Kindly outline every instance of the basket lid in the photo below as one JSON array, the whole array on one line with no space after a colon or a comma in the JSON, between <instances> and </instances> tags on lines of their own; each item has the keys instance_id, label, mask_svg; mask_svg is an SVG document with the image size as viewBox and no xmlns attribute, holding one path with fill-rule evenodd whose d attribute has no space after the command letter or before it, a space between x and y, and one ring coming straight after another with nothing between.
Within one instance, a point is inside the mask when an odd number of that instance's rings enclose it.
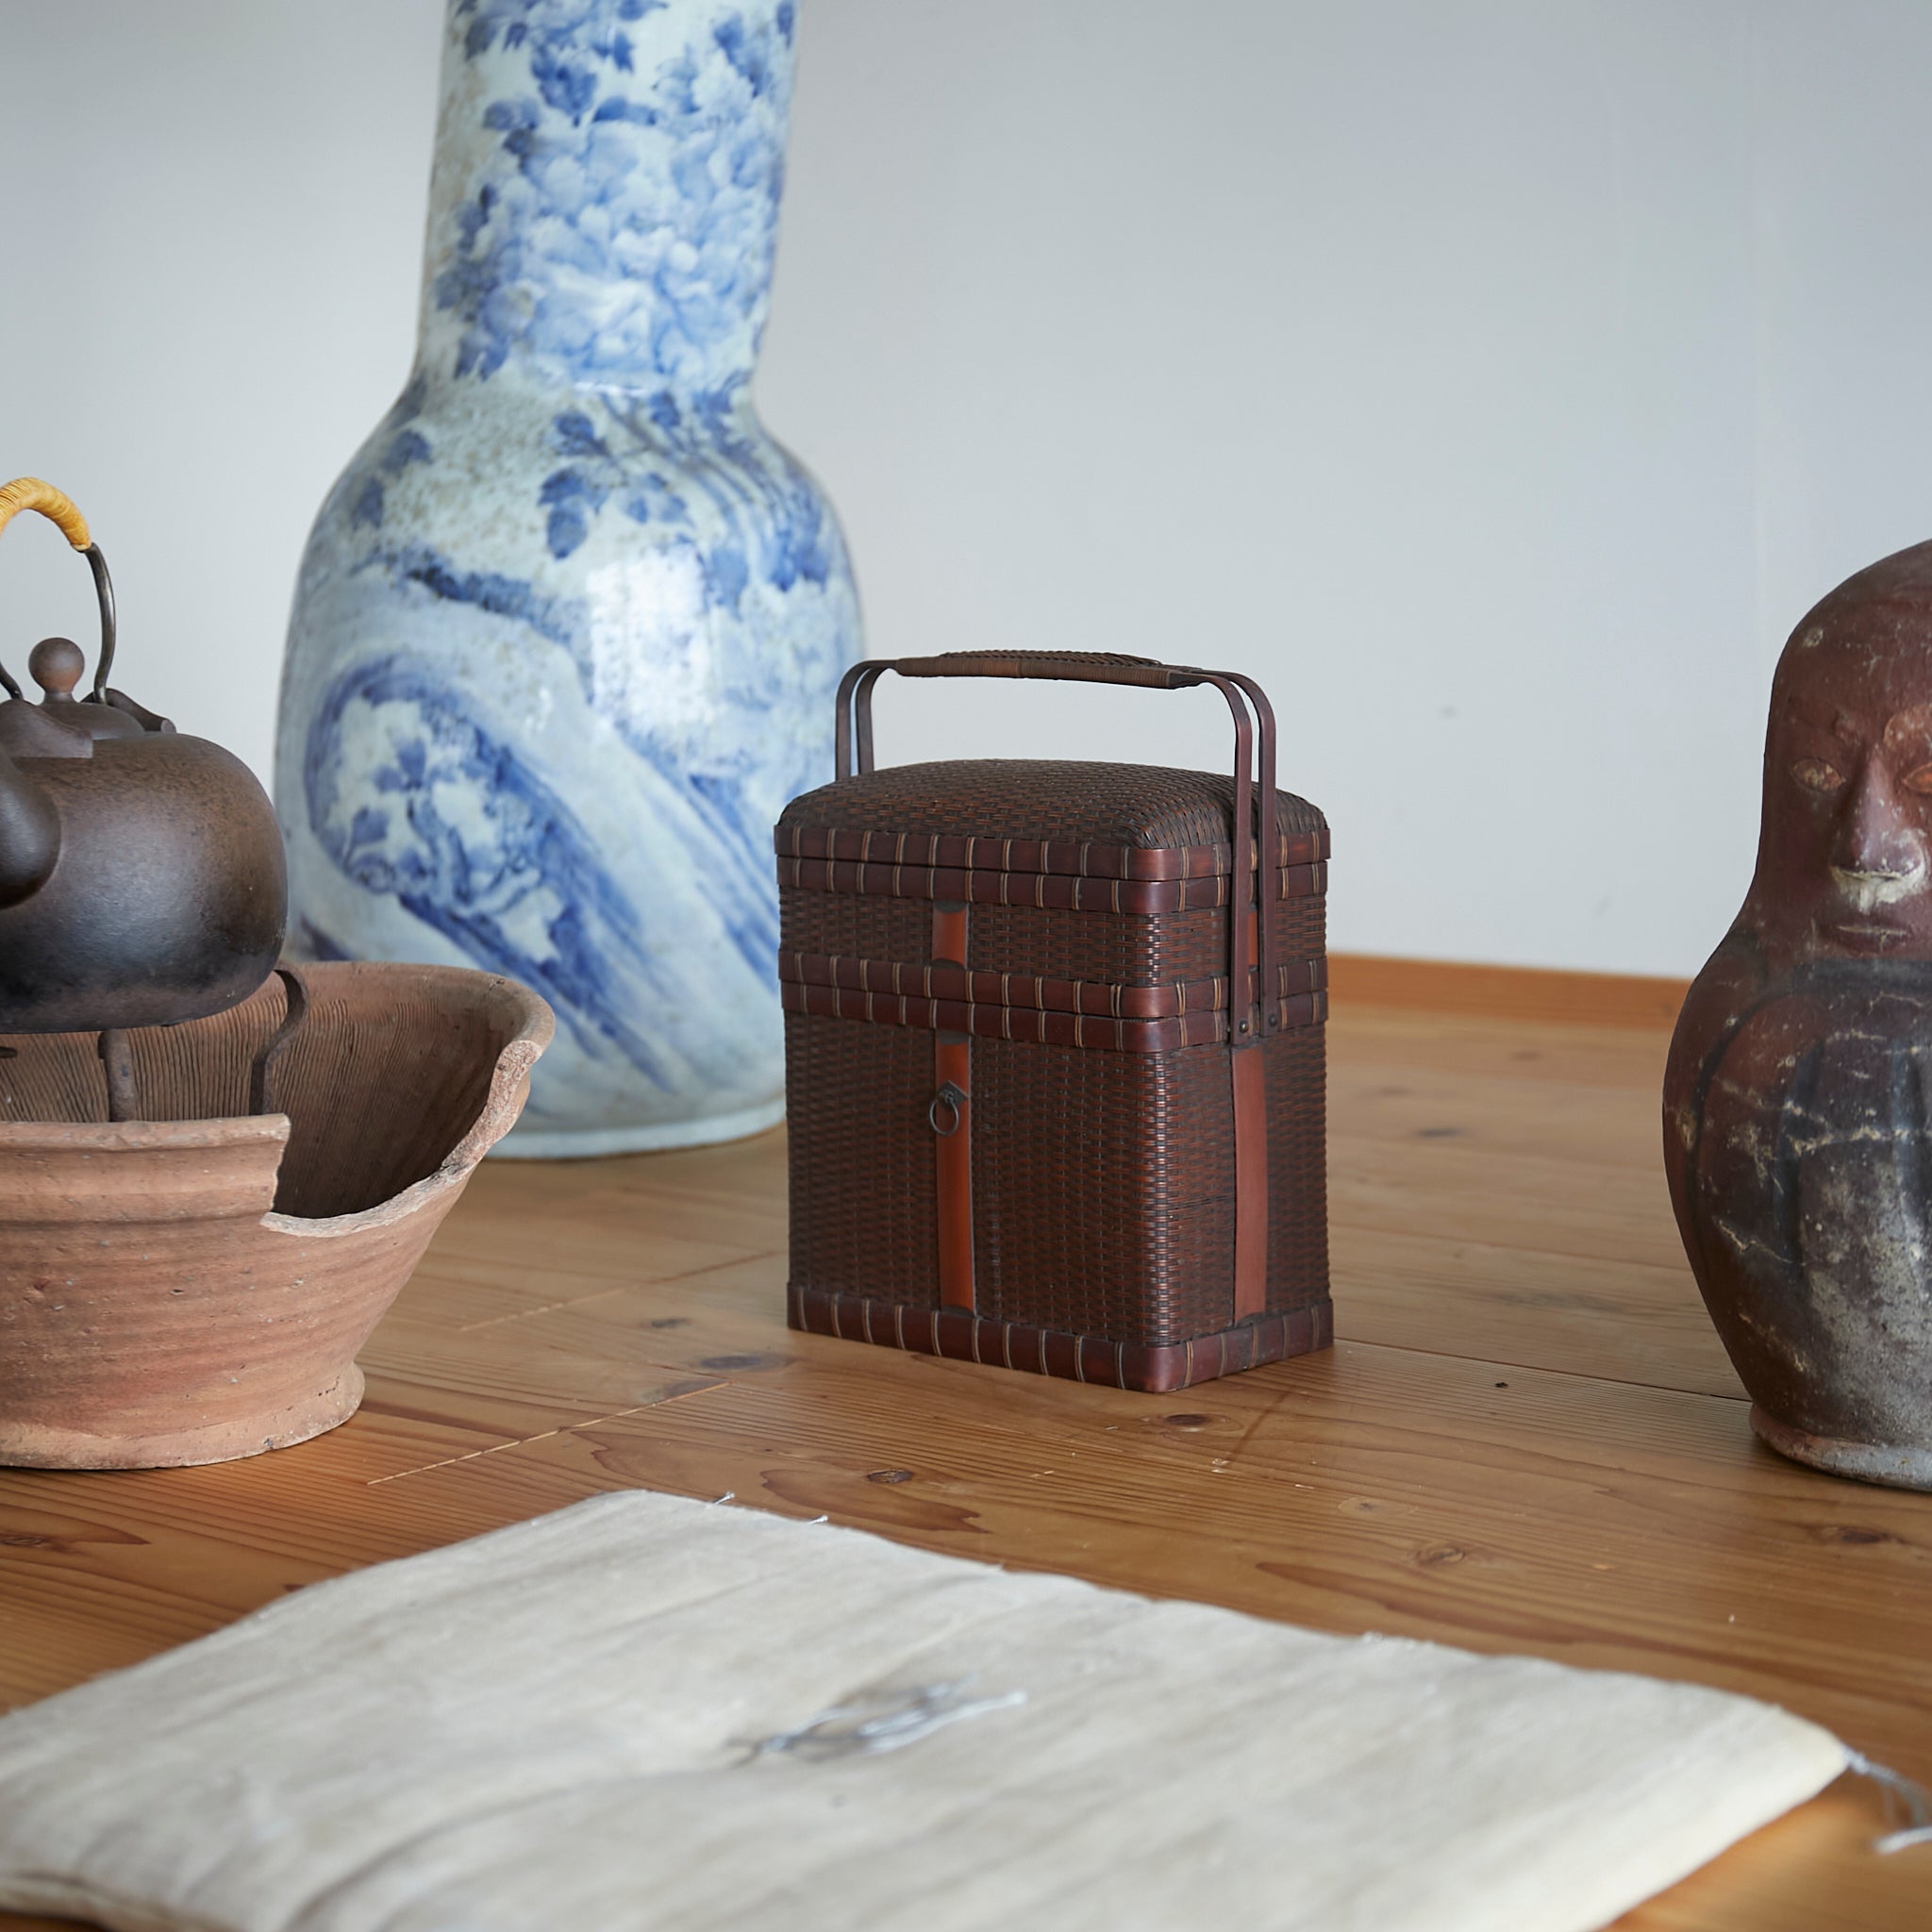
<instances>
[{"instance_id":1,"label":"basket lid","mask_svg":"<svg viewBox=\"0 0 1932 1932\"><path fill-rule=\"evenodd\" d=\"M978 758L909 764L863 773L794 798L781 815L774 841L781 855L861 861L891 857L908 863L1133 879L1214 876L1231 870L1233 780L1229 774L1099 761ZM1318 808L1285 791L1277 795L1277 865L1306 865L1328 856L1327 823ZM881 838L894 841L892 853L880 849Z\"/></svg>"}]
</instances>

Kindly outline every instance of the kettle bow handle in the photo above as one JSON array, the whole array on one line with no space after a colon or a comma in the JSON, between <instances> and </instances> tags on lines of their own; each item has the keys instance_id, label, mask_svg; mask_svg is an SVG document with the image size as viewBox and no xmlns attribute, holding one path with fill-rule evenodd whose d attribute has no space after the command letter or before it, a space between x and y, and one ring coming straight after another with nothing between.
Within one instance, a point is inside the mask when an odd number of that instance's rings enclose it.
<instances>
[{"instance_id":1,"label":"kettle bow handle","mask_svg":"<svg viewBox=\"0 0 1932 1932\"><path fill-rule=\"evenodd\" d=\"M101 617L101 641L90 699L101 703L115 652L116 627L113 590L104 557L92 536L85 517L70 497L57 487L38 477L21 476L0 487L0 532L20 511L32 510L53 521L72 547L85 555L93 577ZM12 698L23 697L22 689L1 664L0 684Z\"/></svg>"}]
</instances>

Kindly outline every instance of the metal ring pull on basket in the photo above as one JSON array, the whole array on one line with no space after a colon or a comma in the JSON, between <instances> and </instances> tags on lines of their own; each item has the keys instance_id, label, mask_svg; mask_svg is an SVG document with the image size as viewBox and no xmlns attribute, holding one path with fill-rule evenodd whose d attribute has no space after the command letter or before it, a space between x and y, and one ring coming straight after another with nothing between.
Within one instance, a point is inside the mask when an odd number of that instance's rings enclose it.
<instances>
[{"instance_id":1,"label":"metal ring pull on basket","mask_svg":"<svg viewBox=\"0 0 1932 1932\"><path fill-rule=\"evenodd\" d=\"M946 1081L939 1089L928 1108L928 1123L934 1133L944 1139L958 1132L964 1120L964 1108L970 1096L953 1081ZM950 1124L941 1125L941 1109L943 1106L950 1113Z\"/></svg>"}]
</instances>

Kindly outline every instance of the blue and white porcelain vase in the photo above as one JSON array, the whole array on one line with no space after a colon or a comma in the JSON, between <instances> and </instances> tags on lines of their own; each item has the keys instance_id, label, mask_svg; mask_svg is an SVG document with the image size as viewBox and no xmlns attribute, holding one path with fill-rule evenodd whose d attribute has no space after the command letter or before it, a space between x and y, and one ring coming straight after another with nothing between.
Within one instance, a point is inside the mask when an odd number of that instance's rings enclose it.
<instances>
[{"instance_id":1,"label":"blue and white porcelain vase","mask_svg":"<svg viewBox=\"0 0 1932 1932\"><path fill-rule=\"evenodd\" d=\"M428 959L485 968L521 979L552 1002L559 1027L508 1154L591 1154L725 1140L773 1124L783 1110L772 825L786 799L829 776L833 689L861 647L855 589L834 512L813 481L758 425L748 394L772 269L793 58L793 0L451 0L415 370L407 389L323 504L302 566L289 641L277 754L277 796L291 857L292 949L312 958Z\"/></svg>"}]
</instances>

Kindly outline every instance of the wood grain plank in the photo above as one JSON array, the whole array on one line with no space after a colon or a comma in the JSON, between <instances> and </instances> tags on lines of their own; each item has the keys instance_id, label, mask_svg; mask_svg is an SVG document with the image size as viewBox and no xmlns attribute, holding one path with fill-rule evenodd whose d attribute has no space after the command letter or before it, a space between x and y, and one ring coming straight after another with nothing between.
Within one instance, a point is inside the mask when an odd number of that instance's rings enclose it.
<instances>
[{"instance_id":1,"label":"wood grain plank","mask_svg":"<svg viewBox=\"0 0 1932 1932\"><path fill-rule=\"evenodd\" d=\"M463 1246L445 1244L441 1232L397 1303L418 1320L453 1329L477 1327L639 1282L694 1273L759 1252L753 1244L681 1240L655 1228L646 1240L634 1228L591 1231L605 1239L571 1248L567 1266L558 1256L554 1236L546 1242L540 1228L520 1218L479 1217L460 1228Z\"/></svg>"},{"instance_id":2,"label":"wood grain plank","mask_svg":"<svg viewBox=\"0 0 1932 1932\"><path fill-rule=\"evenodd\" d=\"M1329 1212L1333 1225L1407 1234L1663 1268L1680 1265L1684 1255L1661 1171L1632 1165L1598 1168L1582 1180L1572 1162L1524 1154L1499 1155L1447 1141L1394 1146L1384 1141L1336 1134L1329 1146Z\"/></svg>"},{"instance_id":3,"label":"wood grain plank","mask_svg":"<svg viewBox=\"0 0 1932 1932\"><path fill-rule=\"evenodd\" d=\"M406 1404L413 1417L448 1421L473 1432L515 1441L603 1415L691 1393L709 1377L667 1375L661 1367L614 1355L598 1356L568 1344L554 1324L532 1318L498 1328L452 1331L398 1314L386 1319L363 1353L374 1402L391 1412ZM467 1448L494 1449L498 1442L479 1441Z\"/></svg>"},{"instance_id":4,"label":"wood grain plank","mask_svg":"<svg viewBox=\"0 0 1932 1932\"><path fill-rule=\"evenodd\" d=\"M1341 1338L1743 1400L1743 1391L1707 1318L1688 1266L1634 1263L1384 1230L1371 1226L1337 1225L1330 1234L1336 1333Z\"/></svg>"},{"instance_id":5,"label":"wood grain plank","mask_svg":"<svg viewBox=\"0 0 1932 1932\"><path fill-rule=\"evenodd\" d=\"M1338 1002L1331 1009L1328 1037L1333 1064L1387 1065L1515 1080L1530 1090L1548 1083L1596 1085L1658 1094L1670 1034L1637 1029L1502 1021L1393 1008L1359 1008ZM1525 1107L1535 1107L1533 1094L1525 1093Z\"/></svg>"},{"instance_id":6,"label":"wood grain plank","mask_svg":"<svg viewBox=\"0 0 1932 1932\"><path fill-rule=\"evenodd\" d=\"M1597 1167L1658 1170L1660 1132L1658 1097L1653 1090L1551 1080L1540 1083L1533 1109L1524 1107L1521 1081L1395 1064L1370 1063L1348 1057L1330 1067L1328 1099L1331 1132L1357 1139L1378 1139L1397 1142L1447 1141L1489 1154L1563 1159Z\"/></svg>"},{"instance_id":7,"label":"wood grain plank","mask_svg":"<svg viewBox=\"0 0 1932 1932\"><path fill-rule=\"evenodd\" d=\"M1343 953L1329 956L1331 993L1343 1006L1400 1007L1436 1013L1457 1013L1513 1022L1533 1021L1670 1031L1690 985L1683 979L1492 965Z\"/></svg>"}]
</instances>

